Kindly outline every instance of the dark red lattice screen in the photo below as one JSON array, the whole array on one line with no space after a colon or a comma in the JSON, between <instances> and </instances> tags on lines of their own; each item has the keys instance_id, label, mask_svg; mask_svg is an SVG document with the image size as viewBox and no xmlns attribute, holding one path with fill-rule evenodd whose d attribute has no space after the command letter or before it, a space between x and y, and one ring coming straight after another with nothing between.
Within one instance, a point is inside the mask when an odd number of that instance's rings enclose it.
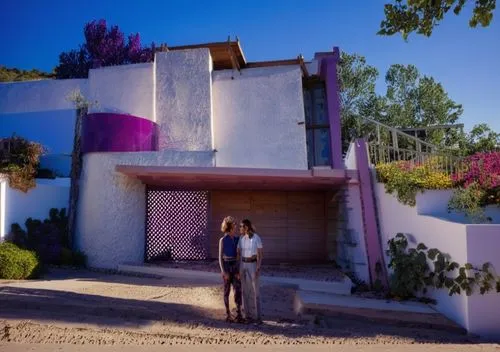
<instances>
[{"instance_id":1,"label":"dark red lattice screen","mask_svg":"<svg viewBox=\"0 0 500 352\"><path fill-rule=\"evenodd\" d=\"M145 258L146 262L158 260L204 260L209 258L208 218L209 208L209 193L205 191L168 191L152 189L147 189L146 230L146 239Z\"/></svg>"}]
</instances>

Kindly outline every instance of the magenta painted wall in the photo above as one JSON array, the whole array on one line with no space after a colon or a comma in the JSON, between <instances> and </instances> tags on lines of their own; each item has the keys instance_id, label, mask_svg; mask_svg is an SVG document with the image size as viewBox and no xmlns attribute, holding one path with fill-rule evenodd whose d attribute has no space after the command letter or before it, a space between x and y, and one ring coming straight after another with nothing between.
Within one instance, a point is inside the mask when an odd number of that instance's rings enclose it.
<instances>
[{"instance_id":1,"label":"magenta painted wall","mask_svg":"<svg viewBox=\"0 0 500 352\"><path fill-rule=\"evenodd\" d=\"M327 103L330 127L330 134L332 157L332 168L344 169L344 164L342 156L341 127L341 112L339 92L340 92L338 80L337 65L340 58L339 47L334 47L332 55L325 56L320 58L321 61L319 65L320 69L320 76L325 80L326 86Z\"/></svg>"},{"instance_id":2,"label":"magenta painted wall","mask_svg":"<svg viewBox=\"0 0 500 352\"><path fill-rule=\"evenodd\" d=\"M125 152L154 151L158 151L158 128L157 124L147 119L134 116L114 113L90 113L83 119L82 132L82 153L99 152Z\"/></svg>"}]
</instances>

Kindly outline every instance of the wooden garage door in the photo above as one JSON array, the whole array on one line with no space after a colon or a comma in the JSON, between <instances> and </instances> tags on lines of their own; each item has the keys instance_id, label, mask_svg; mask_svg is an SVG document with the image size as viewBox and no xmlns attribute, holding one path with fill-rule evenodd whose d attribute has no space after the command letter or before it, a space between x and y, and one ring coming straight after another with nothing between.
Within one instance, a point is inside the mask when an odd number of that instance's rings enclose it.
<instances>
[{"instance_id":1,"label":"wooden garage door","mask_svg":"<svg viewBox=\"0 0 500 352\"><path fill-rule=\"evenodd\" d=\"M217 191L211 193L210 240L210 253L213 258L217 258L218 242L220 235L220 225L223 218L228 215L235 217L239 221L245 218L249 218L257 228L257 232L262 239L264 246L266 262L321 262L327 260L325 201L325 192L297 192Z\"/></svg>"}]
</instances>

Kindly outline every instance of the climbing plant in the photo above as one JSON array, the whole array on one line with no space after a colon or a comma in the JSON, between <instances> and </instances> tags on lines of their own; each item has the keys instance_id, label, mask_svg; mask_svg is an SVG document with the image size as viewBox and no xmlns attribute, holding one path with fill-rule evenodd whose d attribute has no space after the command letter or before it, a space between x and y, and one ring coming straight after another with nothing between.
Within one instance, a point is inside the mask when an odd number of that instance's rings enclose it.
<instances>
[{"instance_id":1,"label":"climbing plant","mask_svg":"<svg viewBox=\"0 0 500 352\"><path fill-rule=\"evenodd\" d=\"M40 156L44 153L44 149L42 145L34 142L29 141L21 137L13 136L13 137L0 140L0 174L6 174L8 178L10 187L25 192L35 187L35 179L38 169Z\"/></svg>"},{"instance_id":2,"label":"climbing plant","mask_svg":"<svg viewBox=\"0 0 500 352\"><path fill-rule=\"evenodd\" d=\"M500 279L495 273L491 263L485 263L478 268L469 263L461 265L451 260L450 256L435 248L429 248L423 243L418 244L416 248L408 248L408 240L404 234L398 233L395 237L389 240L387 253L390 258L389 267L393 270L390 280L391 295L404 299L414 297L421 293L425 294L429 288L447 289L450 296L464 292L468 297L478 288L481 295L494 290L500 293Z\"/></svg>"}]
</instances>

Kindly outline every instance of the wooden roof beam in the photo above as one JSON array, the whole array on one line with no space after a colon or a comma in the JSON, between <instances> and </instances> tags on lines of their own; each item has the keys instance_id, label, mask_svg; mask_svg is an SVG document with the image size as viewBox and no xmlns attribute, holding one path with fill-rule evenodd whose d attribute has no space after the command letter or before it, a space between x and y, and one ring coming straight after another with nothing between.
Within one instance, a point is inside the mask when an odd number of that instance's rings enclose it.
<instances>
[{"instance_id":1,"label":"wooden roof beam","mask_svg":"<svg viewBox=\"0 0 500 352\"><path fill-rule=\"evenodd\" d=\"M306 66L302 54L298 56L299 63L303 74L303 77L308 78L309 76L309 74Z\"/></svg>"},{"instance_id":2,"label":"wooden roof beam","mask_svg":"<svg viewBox=\"0 0 500 352\"><path fill-rule=\"evenodd\" d=\"M241 74L241 68L236 55L232 47L230 37L228 37L227 48L233 68L234 69L238 70Z\"/></svg>"}]
</instances>

